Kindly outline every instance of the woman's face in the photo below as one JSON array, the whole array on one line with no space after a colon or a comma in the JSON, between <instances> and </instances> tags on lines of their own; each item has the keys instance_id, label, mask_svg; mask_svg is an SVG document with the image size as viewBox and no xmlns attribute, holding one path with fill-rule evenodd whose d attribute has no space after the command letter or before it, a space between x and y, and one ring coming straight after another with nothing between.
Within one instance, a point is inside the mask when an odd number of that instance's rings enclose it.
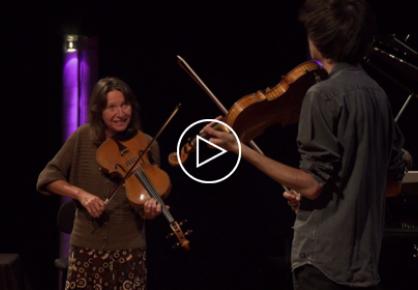
<instances>
[{"instance_id":1,"label":"woman's face","mask_svg":"<svg viewBox=\"0 0 418 290\"><path fill-rule=\"evenodd\" d=\"M131 120L132 110L132 106L126 102L125 98L122 92L114 90L107 93L107 104L105 108L102 113L102 118L106 127L106 133L107 137L113 136L114 134L122 132L126 130Z\"/></svg>"}]
</instances>

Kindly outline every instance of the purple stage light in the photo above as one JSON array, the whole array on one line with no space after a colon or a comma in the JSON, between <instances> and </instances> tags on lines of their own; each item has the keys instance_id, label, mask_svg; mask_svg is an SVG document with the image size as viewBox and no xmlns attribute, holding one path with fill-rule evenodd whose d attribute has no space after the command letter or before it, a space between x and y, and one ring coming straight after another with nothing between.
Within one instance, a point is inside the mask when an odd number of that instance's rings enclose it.
<instances>
[{"instance_id":1,"label":"purple stage light","mask_svg":"<svg viewBox=\"0 0 418 290\"><path fill-rule=\"evenodd\" d=\"M91 89L91 85L96 77L96 40L77 35L66 35L64 41L63 85L63 127L62 129L64 141L81 125L88 121L88 97ZM67 257L69 246L69 234L61 233L60 254L61 257ZM62 202L66 202L70 198L63 198Z\"/></svg>"}]
</instances>

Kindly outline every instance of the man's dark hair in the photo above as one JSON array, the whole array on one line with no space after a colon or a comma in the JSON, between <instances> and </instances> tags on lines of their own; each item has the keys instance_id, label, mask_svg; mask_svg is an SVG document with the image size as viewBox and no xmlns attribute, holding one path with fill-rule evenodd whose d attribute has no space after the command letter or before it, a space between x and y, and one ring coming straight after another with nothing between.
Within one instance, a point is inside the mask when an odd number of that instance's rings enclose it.
<instances>
[{"instance_id":1,"label":"man's dark hair","mask_svg":"<svg viewBox=\"0 0 418 290\"><path fill-rule=\"evenodd\" d=\"M306 0L299 14L299 19L303 24L310 39L324 57L331 59L337 62L358 63L366 53L372 39L376 26L376 21L375 16L366 0Z\"/></svg>"}]
</instances>

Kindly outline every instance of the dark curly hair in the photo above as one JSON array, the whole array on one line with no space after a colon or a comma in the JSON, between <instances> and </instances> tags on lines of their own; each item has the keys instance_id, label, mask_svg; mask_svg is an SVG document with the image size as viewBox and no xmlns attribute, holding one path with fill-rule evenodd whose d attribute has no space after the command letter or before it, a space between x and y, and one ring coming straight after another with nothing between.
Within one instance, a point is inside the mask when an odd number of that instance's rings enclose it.
<instances>
[{"instance_id":1,"label":"dark curly hair","mask_svg":"<svg viewBox=\"0 0 418 290\"><path fill-rule=\"evenodd\" d=\"M303 24L309 38L324 57L337 62L345 62L353 64L358 63L368 50L376 28L376 20L375 16L366 0L306 0L300 11L299 19Z\"/></svg>"}]
</instances>

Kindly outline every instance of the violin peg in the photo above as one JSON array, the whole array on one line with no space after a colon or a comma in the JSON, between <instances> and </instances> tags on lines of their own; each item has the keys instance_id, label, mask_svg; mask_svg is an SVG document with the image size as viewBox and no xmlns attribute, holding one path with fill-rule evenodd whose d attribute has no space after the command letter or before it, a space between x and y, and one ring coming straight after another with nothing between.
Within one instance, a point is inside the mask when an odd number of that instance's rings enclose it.
<instances>
[{"instance_id":1,"label":"violin peg","mask_svg":"<svg viewBox=\"0 0 418 290\"><path fill-rule=\"evenodd\" d=\"M170 238L174 237L174 233L170 233L166 235L166 239L170 239Z\"/></svg>"},{"instance_id":2,"label":"violin peg","mask_svg":"<svg viewBox=\"0 0 418 290\"><path fill-rule=\"evenodd\" d=\"M175 243L172 247L172 249L177 249L181 246L180 245L179 243Z\"/></svg>"}]
</instances>

